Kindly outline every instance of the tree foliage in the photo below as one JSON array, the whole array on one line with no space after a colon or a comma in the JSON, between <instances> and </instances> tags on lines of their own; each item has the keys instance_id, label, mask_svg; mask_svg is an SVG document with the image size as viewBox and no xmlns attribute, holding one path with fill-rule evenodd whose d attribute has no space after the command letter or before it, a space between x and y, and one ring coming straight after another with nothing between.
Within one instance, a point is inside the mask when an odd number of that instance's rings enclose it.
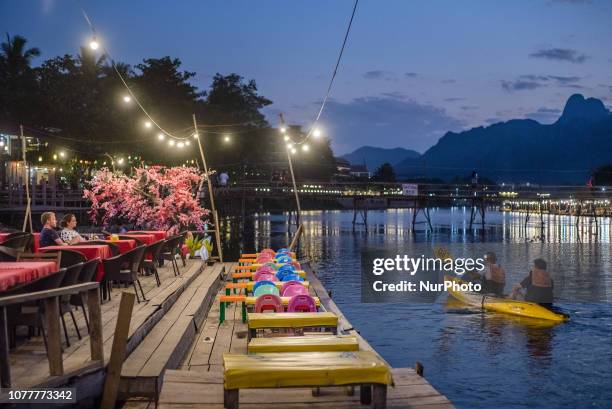
<instances>
[{"instance_id":1,"label":"tree foliage","mask_svg":"<svg viewBox=\"0 0 612 409\"><path fill-rule=\"evenodd\" d=\"M395 172L391 164L387 163L383 163L375 172L372 178L374 181L381 182L396 182L396 177Z\"/></svg>"}]
</instances>

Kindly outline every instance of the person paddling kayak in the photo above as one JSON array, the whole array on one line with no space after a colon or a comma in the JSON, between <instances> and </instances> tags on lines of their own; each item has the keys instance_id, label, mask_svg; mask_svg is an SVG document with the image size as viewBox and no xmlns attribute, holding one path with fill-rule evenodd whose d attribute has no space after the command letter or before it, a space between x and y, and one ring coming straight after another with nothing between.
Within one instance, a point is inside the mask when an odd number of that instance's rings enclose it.
<instances>
[{"instance_id":1,"label":"person paddling kayak","mask_svg":"<svg viewBox=\"0 0 612 409\"><path fill-rule=\"evenodd\" d=\"M505 285L505 271L497 262L496 254L493 252L487 252L485 255L485 267L483 271L482 278L483 287L482 292L485 293L491 293L499 296L503 296L503 292Z\"/></svg>"},{"instance_id":2,"label":"person paddling kayak","mask_svg":"<svg viewBox=\"0 0 612 409\"><path fill-rule=\"evenodd\" d=\"M534 260L533 267L528 276L524 278L521 282L513 287L511 298L516 299L522 289L526 289L525 301L537 303L543 306L549 307L552 306L553 300L553 289L554 283L547 270L547 264L545 260L539 258Z\"/></svg>"}]
</instances>

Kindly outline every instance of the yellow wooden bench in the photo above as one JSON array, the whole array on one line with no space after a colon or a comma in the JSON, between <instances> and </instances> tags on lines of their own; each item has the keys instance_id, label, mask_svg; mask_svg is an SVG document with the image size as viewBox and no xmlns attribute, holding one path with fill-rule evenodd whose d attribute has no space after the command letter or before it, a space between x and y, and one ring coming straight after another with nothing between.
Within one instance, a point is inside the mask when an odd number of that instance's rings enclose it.
<instances>
[{"instance_id":1,"label":"yellow wooden bench","mask_svg":"<svg viewBox=\"0 0 612 409\"><path fill-rule=\"evenodd\" d=\"M246 282L235 282L225 284L226 295L230 296L231 290L240 290L245 289L247 293L252 293L255 282L251 281ZM280 290L285 282L274 282L274 285ZM301 281L300 283L307 288L309 288L309 281Z\"/></svg>"},{"instance_id":2,"label":"yellow wooden bench","mask_svg":"<svg viewBox=\"0 0 612 409\"><path fill-rule=\"evenodd\" d=\"M336 386L360 386L361 404L373 404L374 409L386 409L387 385L394 385L390 368L377 354L371 351L356 351L354 352L301 352L289 354L283 353L272 353L252 355L244 355L227 353L223 353L224 373L224 406L228 409L237 409L239 405L239 389L278 388L312 388Z\"/></svg>"},{"instance_id":3,"label":"yellow wooden bench","mask_svg":"<svg viewBox=\"0 0 612 409\"><path fill-rule=\"evenodd\" d=\"M340 335L316 335L312 336L300 336L278 337L252 338L248 345L248 353L266 353L289 352L321 352L344 351L359 351L359 344L357 338L353 335L344 336Z\"/></svg>"},{"instance_id":4,"label":"yellow wooden bench","mask_svg":"<svg viewBox=\"0 0 612 409\"><path fill-rule=\"evenodd\" d=\"M287 313L247 313L248 331L248 340L255 337L258 329L274 329L321 328L330 328L333 334L337 333L338 318L334 313L328 312L315 312L311 313L307 312Z\"/></svg>"}]
</instances>

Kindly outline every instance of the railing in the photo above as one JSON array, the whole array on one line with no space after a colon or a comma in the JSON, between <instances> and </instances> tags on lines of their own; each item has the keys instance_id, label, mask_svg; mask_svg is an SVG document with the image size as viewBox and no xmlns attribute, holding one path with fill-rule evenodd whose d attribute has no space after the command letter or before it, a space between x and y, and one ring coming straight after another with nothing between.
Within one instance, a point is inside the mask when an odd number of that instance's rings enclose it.
<instances>
[{"instance_id":1,"label":"railing","mask_svg":"<svg viewBox=\"0 0 612 409\"><path fill-rule=\"evenodd\" d=\"M83 191L70 189L55 189L49 188L44 184L42 185L34 185L30 186L30 193L31 203L32 207L39 206L50 208L78 208L86 206L87 203L83 197ZM23 186L19 186L6 189L0 190L0 207L4 207L8 208L25 206L27 199L26 191Z\"/></svg>"},{"instance_id":2,"label":"railing","mask_svg":"<svg viewBox=\"0 0 612 409\"><path fill-rule=\"evenodd\" d=\"M97 282L90 282L50 290L0 297L0 383L3 388L11 388L11 379L9 353L9 348L7 306L14 305L35 301L40 301L44 303L47 338L47 353L50 376L60 376L64 374L61 340L59 297L87 291L87 299L90 329L90 345L91 361L99 361L102 366L104 360L102 326L102 321L99 292Z\"/></svg>"}]
</instances>

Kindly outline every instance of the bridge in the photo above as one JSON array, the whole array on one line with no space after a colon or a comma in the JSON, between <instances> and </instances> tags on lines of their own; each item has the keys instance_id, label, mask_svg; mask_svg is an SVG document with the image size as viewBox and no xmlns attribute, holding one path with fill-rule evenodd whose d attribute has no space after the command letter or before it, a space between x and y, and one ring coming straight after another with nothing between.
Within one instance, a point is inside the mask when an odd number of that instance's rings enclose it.
<instances>
[{"instance_id":1,"label":"bridge","mask_svg":"<svg viewBox=\"0 0 612 409\"><path fill-rule=\"evenodd\" d=\"M353 224L357 223L359 217L366 226L368 211L376 209L405 208L413 209L413 227L417 222L418 215L422 215L431 229L432 222L429 212L430 207L462 206L471 207L469 224L471 229L478 219L480 225L485 225L487 209L493 207L507 211L525 212L528 220L530 214L540 215L551 214L597 217L612 217L612 187L513 185L480 185L473 187L466 184L413 184L369 182L304 182L297 185L302 208L309 209L341 208L353 210ZM245 217L250 213L258 211L295 211L295 194L291 184L278 182L240 181L224 187L215 186L214 193L221 217ZM83 221L89 206L79 189L50 189L44 185L31 187L32 213L36 215L44 211L69 212L76 213ZM0 190L0 216L22 217L26 202L26 194L22 187ZM201 194L205 205L208 200L205 190Z\"/></svg>"}]
</instances>

